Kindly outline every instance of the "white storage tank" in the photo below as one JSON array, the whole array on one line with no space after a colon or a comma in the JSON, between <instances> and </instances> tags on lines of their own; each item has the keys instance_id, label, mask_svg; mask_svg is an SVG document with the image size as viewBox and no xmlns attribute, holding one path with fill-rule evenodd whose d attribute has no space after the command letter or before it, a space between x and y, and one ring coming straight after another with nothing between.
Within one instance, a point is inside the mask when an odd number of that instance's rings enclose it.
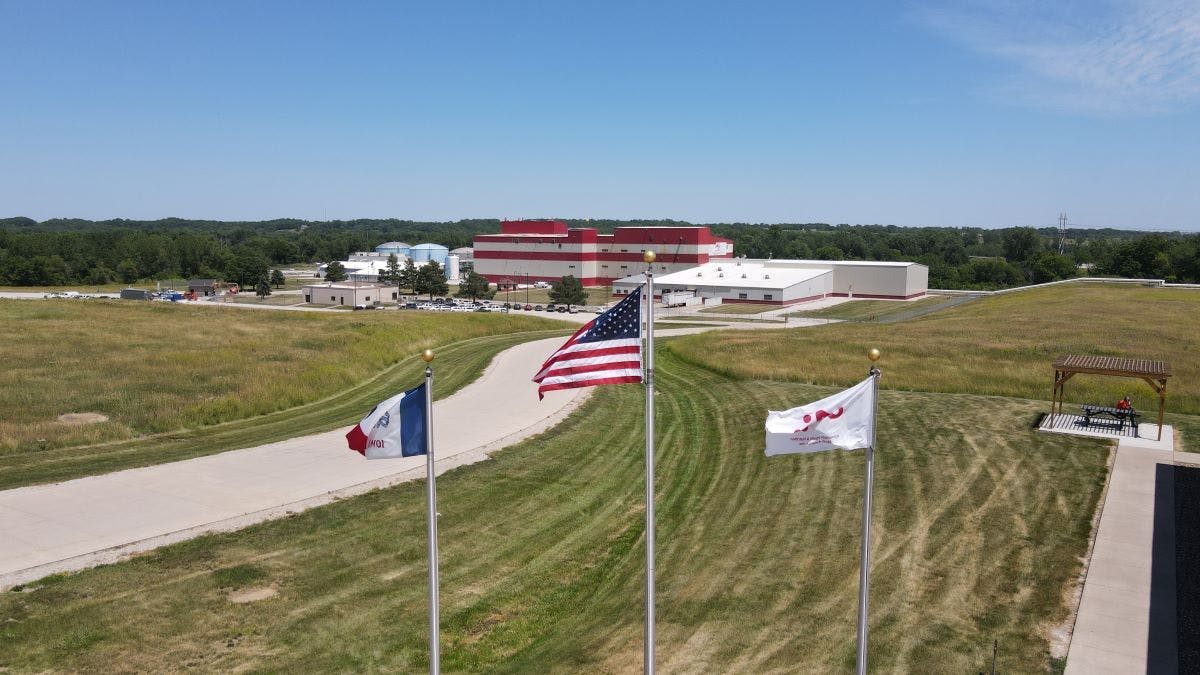
<instances>
[{"instance_id":1,"label":"white storage tank","mask_svg":"<svg viewBox=\"0 0 1200 675\"><path fill-rule=\"evenodd\" d=\"M458 281L460 278L460 259L458 255L450 254L447 258L445 269L448 281Z\"/></svg>"}]
</instances>

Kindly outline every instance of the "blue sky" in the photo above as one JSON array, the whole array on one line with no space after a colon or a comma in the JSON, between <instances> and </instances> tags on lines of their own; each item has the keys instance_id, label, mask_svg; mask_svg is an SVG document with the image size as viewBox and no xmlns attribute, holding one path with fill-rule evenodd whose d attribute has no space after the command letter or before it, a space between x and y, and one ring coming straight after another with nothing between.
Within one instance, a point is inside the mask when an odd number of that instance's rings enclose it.
<instances>
[{"instance_id":1,"label":"blue sky","mask_svg":"<svg viewBox=\"0 0 1200 675\"><path fill-rule=\"evenodd\" d=\"M902 225L1052 225L1063 210L1077 226L1200 230L1200 3L1192 1L986 2L881 2L829 8L794 2L54 2L0 0L0 92L0 216L105 218L185 217L226 219L391 217L440 220L477 217L673 218L693 221L888 223Z\"/></svg>"}]
</instances>

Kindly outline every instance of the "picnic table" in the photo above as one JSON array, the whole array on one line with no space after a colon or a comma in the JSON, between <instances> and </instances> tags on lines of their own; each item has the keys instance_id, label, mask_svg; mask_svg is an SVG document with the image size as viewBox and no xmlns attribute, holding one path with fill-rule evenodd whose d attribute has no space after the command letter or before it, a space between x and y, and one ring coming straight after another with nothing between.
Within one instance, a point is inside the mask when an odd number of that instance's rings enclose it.
<instances>
[{"instance_id":1,"label":"picnic table","mask_svg":"<svg viewBox=\"0 0 1200 675\"><path fill-rule=\"evenodd\" d=\"M1084 426L1102 425L1109 426L1115 426L1118 431L1122 431L1127 423L1133 427L1134 437L1138 437L1137 419L1141 415L1134 409L1092 405L1082 405L1083 421L1080 423Z\"/></svg>"}]
</instances>

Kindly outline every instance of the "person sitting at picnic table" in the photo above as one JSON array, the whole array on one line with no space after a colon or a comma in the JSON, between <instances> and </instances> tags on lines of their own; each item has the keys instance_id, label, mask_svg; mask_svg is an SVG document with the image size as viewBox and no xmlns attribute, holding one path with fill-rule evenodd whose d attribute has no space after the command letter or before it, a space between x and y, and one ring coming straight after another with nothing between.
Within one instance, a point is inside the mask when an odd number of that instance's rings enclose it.
<instances>
[{"instance_id":1,"label":"person sitting at picnic table","mask_svg":"<svg viewBox=\"0 0 1200 675\"><path fill-rule=\"evenodd\" d=\"M1131 410L1132 407L1129 396L1126 396L1119 401L1118 401L1115 407L1120 410Z\"/></svg>"}]
</instances>

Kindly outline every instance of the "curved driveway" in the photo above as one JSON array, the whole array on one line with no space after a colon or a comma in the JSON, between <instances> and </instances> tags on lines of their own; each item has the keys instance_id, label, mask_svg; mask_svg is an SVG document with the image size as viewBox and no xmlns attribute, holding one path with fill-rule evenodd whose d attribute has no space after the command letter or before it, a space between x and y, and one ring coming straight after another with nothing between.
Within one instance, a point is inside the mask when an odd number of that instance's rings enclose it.
<instances>
[{"instance_id":1,"label":"curved driveway","mask_svg":"<svg viewBox=\"0 0 1200 675\"><path fill-rule=\"evenodd\" d=\"M0 590L56 572L82 569L206 533L233 530L370 490L424 477L425 457L367 460L347 449L343 429L203 457L55 483L0 491ZM447 398L434 403L434 439L438 473L486 459L490 453L551 428L587 399L592 389L553 391L540 403L531 376L563 340L561 336L518 345L498 354L479 379ZM663 337L721 328L752 328L749 324L661 330Z\"/></svg>"},{"instance_id":2,"label":"curved driveway","mask_svg":"<svg viewBox=\"0 0 1200 675\"><path fill-rule=\"evenodd\" d=\"M347 449L343 428L334 431L182 461L93 476L55 484L16 488L0 493L0 590L53 572L86 568L207 532L231 530L352 495L425 476L425 457L367 460ZM562 336L518 345L501 353L476 381L433 406L437 473L485 459L489 453L550 428L586 399L591 389L549 392L540 403L530 378L547 356L563 342Z\"/></svg>"}]
</instances>

